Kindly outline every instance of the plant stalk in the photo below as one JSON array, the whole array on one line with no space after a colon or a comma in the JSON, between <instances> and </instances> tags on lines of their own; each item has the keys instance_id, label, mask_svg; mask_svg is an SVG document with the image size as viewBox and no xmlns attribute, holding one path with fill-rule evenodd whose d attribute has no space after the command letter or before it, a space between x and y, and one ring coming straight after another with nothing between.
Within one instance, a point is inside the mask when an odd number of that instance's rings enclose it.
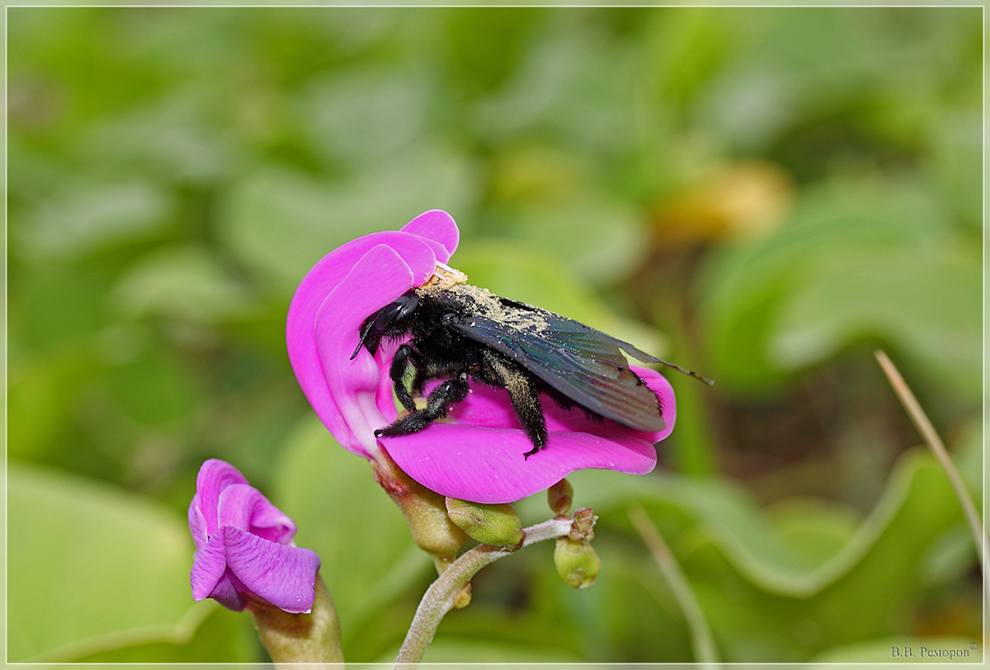
<instances>
[{"instance_id":1,"label":"plant stalk","mask_svg":"<svg viewBox=\"0 0 990 670\"><path fill-rule=\"evenodd\" d=\"M647 547L671 588L686 619L692 634L692 646L697 662L715 668L720 662L717 648L705 616L675 558L659 531L649 518L642 506L636 505L628 510L628 514L636 530Z\"/></svg>"},{"instance_id":2,"label":"plant stalk","mask_svg":"<svg viewBox=\"0 0 990 670\"><path fill-rule=\"evenodd\" d=\"M409 630L395 662L395 669L412 670L420 662L444 615L455 607L455 599L469 583L473 576L484 567L529 545L567 535L571 528L572 518L555 518L524 529L524 539L519 547L480 545L468 551L450 565L433 583L425 593L418 607Z\"/></svg>"},{"instance_id":3,"label":"plant stalk","mask_svg":"<svg viewBox=\"0 0 990 670\"><path fill-rule=\"evenodd\" d=\"M987 605L990 606L990 587L987 583L984 561L987 554L986 547L986 538L980 516L956 466L944 444L918 401L893 363L882 350L876 350L875 355L889 382L918 431L945 471L961 505L968 522L984 577L984 586L987 591Z\"/></svg>"}]
</instances>

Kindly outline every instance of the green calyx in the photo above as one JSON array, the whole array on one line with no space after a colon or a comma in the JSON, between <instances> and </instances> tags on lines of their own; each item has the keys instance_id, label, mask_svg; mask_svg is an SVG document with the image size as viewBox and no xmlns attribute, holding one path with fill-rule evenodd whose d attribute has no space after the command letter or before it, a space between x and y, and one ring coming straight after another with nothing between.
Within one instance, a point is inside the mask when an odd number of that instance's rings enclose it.
<instances>
[{"instance_id":1,"label":"green calyx","mask_svg":"<svg viewBox=\"0 0 990 670\"><path fill-rule=\"evenodd\" d=\"M264 605L254 601L249 602L248 607L262 643L276 664L297 663L342 664L344 660L341 645L341 629L332 599L319 572L316 576L314 605L309 613L293 614L272 606Z\"/></svg>"},{"instance_id":2,"label":"green calyx","mask_svg":"<svg viewBox=\"0 0 990 670\"><path fill-rule=\"evenodd\" d=\"M484 544L496 546L515 546L520 544L523 539L521 520L511 504L484 504L468 502L447 497L445 501L448 519L473 539Z\"/></svg>"},{"instance_id":3,"label":"green calyx","mask_svg":"<svg viewBox=\"0 0 990 670\"><path fill-rule=\"evenodd\" d=\"M424 551L431 555L440 574L456 557L469 536L448 519L443 496L427 489L413 480L396 465L383 449L373 465L376 480L400 509L408 523L413 541Z\"/></svg>"}]
</instances>

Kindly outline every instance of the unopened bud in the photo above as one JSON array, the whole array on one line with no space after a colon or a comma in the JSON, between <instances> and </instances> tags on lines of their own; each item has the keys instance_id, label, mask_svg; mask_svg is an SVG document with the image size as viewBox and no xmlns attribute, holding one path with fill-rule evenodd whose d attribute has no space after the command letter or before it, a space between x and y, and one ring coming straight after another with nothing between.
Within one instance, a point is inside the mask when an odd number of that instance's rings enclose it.
<instances>
[{"instance_id":1,"label":"unopened bud","mask_svg":"<svg viewBox=\"0 0 990 670\"><path fill-rule=\"evenodd\" d=\"M574 514L572 526L569 536L571 540L590 540L594 538L594 534L593 527L598 518L593 514L593 510L589 508L578 509Z\"/></svg>"},{"instance_id":2,"label":"unopened bud","mask_svg":"<svg viewBox=\"0 0 990 670\"><path fill-rule=\"evenodd\" d=\"M565 515L570 508L573 498L573 489L570 483L566 479L562 479L547 490L549 507L558 515Z\"/></svg>"},{"instance_id":3,"label":"unopened bud","mask_svg":"<svg viewBox=\"0 0 990 670\"><path fill-rule=\"evenodd\" d=\"M583 589L593 584L601 568L601 561L588 540L573 540L568 537L561 537L556 540L554 560L558 573L570 587L577 589Z\"/></svg>"},{"instance_id":4,"label":"unopened bud","mask_svg":"<svg viewBox=\"0 0 990 670\"><path fill-rule=\"evenodd\" d=\"M519 544L523 538L522 525L519 516L510 504L482 504L468 502L448 497L445 501L448 518L471 538L484 544L496 546L513 546Z\"/></svg>"}]
</instances>

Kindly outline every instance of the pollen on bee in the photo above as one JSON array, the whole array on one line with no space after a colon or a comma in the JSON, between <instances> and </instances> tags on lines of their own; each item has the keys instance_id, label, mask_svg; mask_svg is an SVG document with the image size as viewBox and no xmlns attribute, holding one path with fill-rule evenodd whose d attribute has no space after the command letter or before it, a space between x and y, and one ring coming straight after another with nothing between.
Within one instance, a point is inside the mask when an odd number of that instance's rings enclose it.
<instances>
[{"instance_id":1,"label":"pollen on bee","mask_svg":"<svg viewBox=\"0 0 990 670\"><path fill-rule=\"evenodd\" d=\"M422 288L431 288L435 286L445 288L451 287L458 284L462 284L467 282L468 278L466 274L441 262L437 261L435 270Z\"/></svg>"}]
</instances>

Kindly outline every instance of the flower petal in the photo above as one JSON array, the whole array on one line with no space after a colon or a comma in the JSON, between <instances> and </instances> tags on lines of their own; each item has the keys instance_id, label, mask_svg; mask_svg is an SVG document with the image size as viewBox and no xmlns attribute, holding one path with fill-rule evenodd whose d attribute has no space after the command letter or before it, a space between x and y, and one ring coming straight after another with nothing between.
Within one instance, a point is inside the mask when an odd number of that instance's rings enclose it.
<instances>
[{"instance_id":1,"label":"flower petal","mask_svg":"<svg viewBox=\"0 0 990 670\"><path fill-rule=\"evenodd\" d=\"M315 578L320 565L320 560L315 552L307 549L283 545L271 542L232 527L224 527L222 533L226 554L227 564L232 572L249 591L271 604L290 613L311 612L315 594Z\"/></svg>"},{"instance_id":2,"label":"flower petal","mask_svg":"<svg viewBox=\"0 0 990 670\"><path fill-rule=\"evenodd\" d=\"M469 378L469 392L465 400L455 404L447 414L446 421L466 426L474 426L498 428L520 428L520 424L512 407L507 390L478 383ZM423 395L426 396L445 380L436 378L423 385Z\"/></svg>"},{"instance_id":3,"label":"flower petal","mask_svg":"<svg viewBox=\"0 0 990 670\"><path fill-rule=\"evenodd\" d=\"M335 411L319 416L341 444L350 451L371 458L378 448L373 431L389 423L388 415L394 416L394 404L389 393L385 398L381 382L383 363L362 349L352 361L351 356L359 343L359 330L365 319L423 281L392 247L379 244L361 257L336 288L326 297L317 314L315 324L315 341L321 366L325 372L324 385L329 393Z\"/></svg>"},{"instance_id":4,"label":"flower petal","mask_svg":"<svg viewBox=\"0 0 990 670\"><path fill-rule=\"evenodd\" d=\"M673 429L676 421L676 398L670 382L658 371L633 365L629 368L637 374L657 397L661 408L661 414L666 425L663 430L652 433L642 433L647 436L655 443L662 440L669 436Z\"/></svg>"},{"instance_id":5,"label":"flower petal","mask_svg":"<svg viewBox=\"0 0 990 670\"><path fill-rule=\"evenodd\" d=\"M245 608L247 601L242 595L235 582L237 581L229 569L226 569L223 575L214 588L208 595L208 597L218 601L222 606L234 611L241 611Z\"/></svg>"},{"instance_id":6,"label":"flower petal","mask_svg":"<svg viewBox=\"0 0 990 670\"><path fill-rule=\"evenodd\" d=\"M453 218L443 210L435 209L423 213L412 220L402 228L401 232L414 234L431 241L437 242L444 249L441 251L435 248L436 260L446 264L458 246L459 238L459 230Z\"/></svg>"},{"instance_id":7,"label":"flower petal","mask_svg":"<svg viewBox=\"0 0 990 670\"><path fill-rule=\"evenodd\" d=\"M268 541L288 544L297 530L294 522L271 503L256 489L246 484L230 486L221 493L218 510L218 520L221 527L228 526L252 533Z\"/></svg>"},{"instance_id":8,"label":"flower petal","mask_svg":"<svg viewBox=\"0 0 990 670\"><path fill-rule=\"evenodd\" d=\"M408 233L398 232L384 232L371 234L345 244L321 259L301 282L290 305L286 333L289 359L303 392L324 424L349 450L367 456L368 444L350 444L351 435L327 383L329 375L324 370L324 361L333 366L346 366L357 342L357 329L363 320L410 288L423 284L435 270L436 252L442 245ZM355 328L350 351L338 350L332 362L318 350L318 338L313 335L319 311L326 307L328 297L349 277L351 286L364 284L369 288L362 293L363 305L342 299L343 293L338 293L336 302L366 312ZM382 288L379 294L375 289L379 284L377 269L364 264L363 275L353 275L354 268L366 254L377 246L387 246L402 259L412 276L405 289L396 293Z\"/></svg>"},{"instance_id":9,"label":"flower petal","mask_svg":"<svg viewBox=\"0 0 990 670\"><path fill-rule=\"evenodd\" d=\"M195 502L202 516L205 526L206 537L211 537L220 528L217 522L219 499L222 491L232 485L242 484L247 485L247 480L239 471L227 462L217 459L209 459L202 464L197 476ZM199 523L199 519L195 519L190 511L190 529L193 530L193 522ZM197 530L193 532L195 538Z\"/></svg>"},{"instance_id":10,"label":"flower petal","mask_svg":"<svg viewBox=\"0 0 990 670\"><path fill-rule=\"evenodd\" d=\"M190 531L197 549L201 549L208 541L207 526L205 518L199 506L199 498L198 494L193 497L188 510L188 520Z\"/></svg>"},{"instance_id":11,"label":"flower petal","mask_svg":"<svg viewBox=\"0 0 990 670\"><path fill-rule=\"evenodd\" d=\"M403 436L379 438L389 454L401 469L422 485L445 496L481 503L497 503L512 502L547 488L575 470L588 468L607 469L633 474L646 474L655 467L657 458L652 442L635 435L618 433L550 432L546 448L526 459L523 454L532 449L532 444L522 429L494 428L438 423L421 432Z\"/></svg>"},{"instance_id":12,"label":"flower petal","mask_svg":"<svg viewBox=\"0 0 990 670\"><path fill-rule=\"evenodd\" d=\"M191 584L193 596L196 601L209 597L216 588L218 583L222 578L226 569L226 559L224 546L221 535L214 535L204 546L196 552L191 573Z\"/></svg>"}]
</instances>

